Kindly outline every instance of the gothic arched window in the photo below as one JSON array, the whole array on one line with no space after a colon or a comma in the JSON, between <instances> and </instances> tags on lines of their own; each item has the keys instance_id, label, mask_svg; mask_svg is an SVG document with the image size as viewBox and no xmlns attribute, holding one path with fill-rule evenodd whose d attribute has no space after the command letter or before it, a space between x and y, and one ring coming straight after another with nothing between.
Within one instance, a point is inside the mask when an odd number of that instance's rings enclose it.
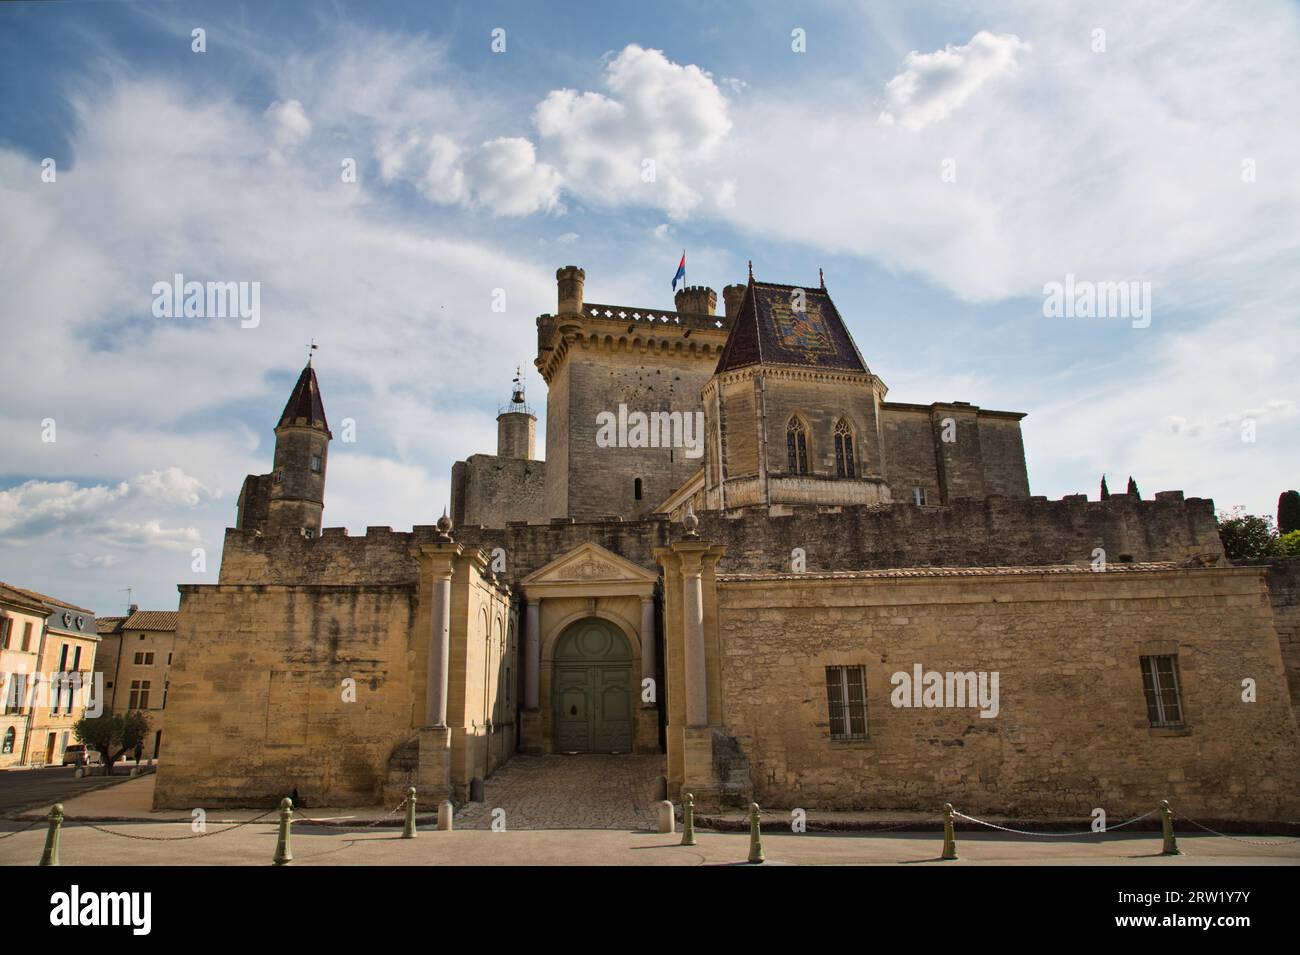
<instances>
[{"instance_id":1,"label":"gothic arched window","mask_svg":"<svg viewBox=\"0 0 1300 955\"><path fill-rule=\"evenodd\" d=\"M840 419L834 427L834 440L837 477L855 477L855 465L852 429L846 419Z\"/></svg>"},{"instance_id":2,"label":"gothic arched window","mask_svg":"<svg viewBox=\"0 0 1300 955\"><path fill-rule=\"evenodd\" d=\"M807 474L808 470L806 429L799 417L793 416L787 424L787 441L788 469L790 473L799 474Z\"/></svg>"}]
</instances>

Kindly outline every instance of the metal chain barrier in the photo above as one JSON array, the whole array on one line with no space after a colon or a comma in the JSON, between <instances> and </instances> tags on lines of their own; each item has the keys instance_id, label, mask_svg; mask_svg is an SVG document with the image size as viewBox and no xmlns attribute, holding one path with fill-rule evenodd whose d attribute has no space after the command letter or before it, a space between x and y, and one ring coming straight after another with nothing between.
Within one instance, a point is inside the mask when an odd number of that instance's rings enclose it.
<instances>
[{"instance_id":1,"label":"metal chain barrier","mask_svg":"<svg viewBox=\"0 0 1300 955\"><path fill-rule=\"evenodd\" d=\"M1226 834L1213 829L1197 821L1186 816L1177 816L1176 819L1184 820L1213 835L1255 846L1268 847L1280 847L1300 843L1300 839L1295 839L1273 842L1247 839ZM1291 826L1296 823L1287 823Z\"/></svg>"},{"instance_id":2,"label":"metal chain barrier","mask_svg":"<svg viewBox=\"0 0 1300 955\"><path fill-rule=\"evenodd\" d=\"M862 830L848 830L840 826L834 826L810 822L805 818L805 831L812 832L843 832L850 831L868 833L886 832L912 828L927 824L920 820L884 827L874 827ZM760 809L760 816L777 818L782 819L784 823L789 824L793 822L788 813Z\"/></svg>"},{"instance_id":3,"label":"metal chain barrier","mask_svg":"<svg viewBox=\"0 0 1300 955\"><path fill-rule=\"evenodd\" d=\"M215 835L234 830L258 821L268 815L278 810L272 809L248 820L230 825L211 832L204 832L183 836L150 836L116 831L90 822L73 820L69 820L67 824L89 828L108 834L124 838L145 841L181 841Z\"/></svg>"},{"instance_id":4,"label":"metal chain barrier","mask_svg":"<svg viewBox=\"0 0 1300 955\"><path fill-rule=\"evenodd\" d=\"M1021 835L1045 837L1067 837L1076 838L1082 836L1103 835L1141 820L1153 815L1160 810L1155 809L1126 821L1107 828L1103 830L1091 830L1080 832L1039 832L1016 829L999 825L967 815L953 809L953 815L977 824L998 830Z\"/></svg>"},{"instance_id":5,"label":"metal chain barrier","mask_svg":"<svg viewBox=\"0 0 1300 955\"><path fill-rule=\"evenodd\" d=\"M295 807L294 811L297 816L301 817L302 821L312 824L333 828L372 828L388 821L388 819L406 807L409 797L404 797L400 804L386 815L367 823L350 824L325 821L311 818Z\"/></svg>"}]
</instances>

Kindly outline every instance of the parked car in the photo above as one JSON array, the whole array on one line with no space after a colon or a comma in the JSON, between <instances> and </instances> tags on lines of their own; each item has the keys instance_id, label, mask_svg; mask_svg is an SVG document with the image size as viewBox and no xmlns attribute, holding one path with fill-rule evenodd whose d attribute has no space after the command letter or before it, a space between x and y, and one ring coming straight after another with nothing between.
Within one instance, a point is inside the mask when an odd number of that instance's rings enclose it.
<instances>
[{"instance_id":1,"label":"parked car","mask_svg":"<svg viewBox=\"0 0 1300 955\"><path fill-rule=\"evenodd\" d=\"M62 765L67 766L71 765L83 767L95 765L103 766L103 759L99 751L81 744L70 744L64 750Z\"/></svg>"}]
</instances>

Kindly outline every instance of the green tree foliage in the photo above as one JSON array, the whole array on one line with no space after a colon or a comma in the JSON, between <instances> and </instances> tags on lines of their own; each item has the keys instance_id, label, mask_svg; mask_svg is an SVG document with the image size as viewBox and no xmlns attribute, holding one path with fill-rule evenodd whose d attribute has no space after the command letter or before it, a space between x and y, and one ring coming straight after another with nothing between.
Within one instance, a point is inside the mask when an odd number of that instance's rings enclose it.
<instances>
[{"instance_id":1,"label":"green tree foliage","mask_svg":"<svg viewBox=\"0 0 1300 955\"><path fill-rule=\"evenodd\" d=\"M1140 493L1137 483L1131 475L1128 479L1127 494L1131 496L1140 498Z\"/></svg>"},{"instance_id":2,"label":"green tree foliage","mask_svg":"<svg viewBox=\"0 0 1300 955\"><path fill-rule=\"evenodd\" d=\"M1110 494L1107 484L1105 474L1102 475L1100 489L1100 500L1109 500Z\"/></svg>"},{"instance_id":3,"label":"green tree foliage","mask_svg":"<svg viewBox=\"0 0 1300 955\"><path fill-rule=\"evenodd\" d=\"M1300 556L1300 528L1280 536L1279 541L1282 549L1285 554L1289 556Z\"/></svg>"},{"instance_id":4,"label":"green tree foliage","mask_svg":"<svg viewBox=\"0 0 1300 955\"><path fill-rule=\"evenodd\" d=\"M1277 512L1277 525L1280 534L1285 535L1300 529L1300 491L1289 490L1282 493L1279 498Z\"/></svg>"},{"instance_id":5,"label":"green tree foliage","mask_svg":"<svg viewBox=\"0 0 1300 955\"><path fill-rule=\"evenodd\" d=\"M150 719L143 711L129 711L125 714L114 714L106 712L97 717L84 717L73 725L73 733L78 741L97 750L104 758L106 775L111 775L113 764L127 752L144 742L150 726Z\"/></svg>"},{"instance_id":6,"label":"green tree foliage","mask_svg":"<svg viewBox=\"0 0 1300 955\"><path fill-rule=\"evenodd\" d=\"M1282 555L1282 546L1271 516L1246 515L1242 508L1235 508L1231 514L1223 513L1218 514L1219 531L1226 555L1230 560L1239 560Z\"/></svg>"}]
</instances>

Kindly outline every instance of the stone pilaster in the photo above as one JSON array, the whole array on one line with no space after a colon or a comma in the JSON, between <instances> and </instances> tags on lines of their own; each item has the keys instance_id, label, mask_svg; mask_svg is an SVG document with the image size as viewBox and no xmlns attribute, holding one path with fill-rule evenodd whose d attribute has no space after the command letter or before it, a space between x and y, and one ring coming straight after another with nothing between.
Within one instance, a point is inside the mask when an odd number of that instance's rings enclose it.
<instances>
[{"instance_id":1,"label":"stone pilaster","mask_svg":"<svg viewBox=\"0 0 1300 955\"><path fill-rule=\"evenodd\" d=\"M452 797L452 737L447 722L450 657L451 585L457 559L462 555L463 547L450 538L450 522L444 517L439 525L442 532L437 543L416 546L412 551L420 566L422 600L427 594L429 613L425 645L426 681L423 723L419 731L419 763L417 773L417 786L423 798L440 800Z\"/></svg>"},{"instance_id":2,"label":"stone pilaster","mask_svg":"<svg viewBox=\"0 0 1300 955\"><path fill-rule=\"evenodd\" d=\"M716 565L725 550L689 535L685 540L655 550L655 557L664 568L664 643L667 720L668 775L670 792L693 792L699 805L716 807L722 788L713 759L714 732L722 722L720 687L716 685L717 673Z\"/></svg>"}]
</instances>

